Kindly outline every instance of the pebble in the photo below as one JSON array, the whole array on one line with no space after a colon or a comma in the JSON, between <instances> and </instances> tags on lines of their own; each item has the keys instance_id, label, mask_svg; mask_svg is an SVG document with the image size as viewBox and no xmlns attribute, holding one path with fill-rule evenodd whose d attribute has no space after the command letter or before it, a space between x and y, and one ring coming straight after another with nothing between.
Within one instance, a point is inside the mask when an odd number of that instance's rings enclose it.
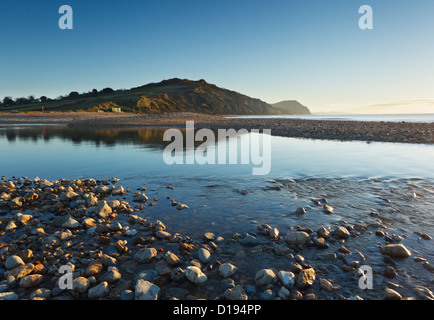
<instances>
[{"instance_id":1,"label":"pebble","mask_svg":"<svg viewBox=\"0 0 434 320\"><path fill-rule=\"evenodd\" d=\"M201 271L201 269L195 266L189 266L186 268L186 272L185 274L188 280L195 284L200 285L202 284L208 280L207 276Z\"/></svg>"},{"instance_id":2,"label":"pebble","mask_svg":"<svg viewBox=\"0 0 434 320\"><path fill-rule=\"evenodd\" d=\"M211 260L211 254L207 249L203 248L199 248L198 253L198 257L201 262L206 264L210 262Z\"/></svg>"},{"instance_id":3,"label":"pebble","mask_svg":"<svg viewBox=\"0 0 434 320\"><path fill-rule=\"evenodd\" d=\"M160 290L159 286L156 285L148 281L141 279L139 279L136 284L135 287L135 300L158 300Z\"/></svg>"},{"instance_id":4,"label":"pebble","mask_svg":"<svg viewBox=\"0 0 434 320\"><path fill-rule=\"evenodd\" d=\"M257 287L267 287L267 286L275 283L277 279L275 274L273 270L269 269L263 269L259 271L258 271L255 276L255 283Z\"/></svg>"},{"instance_id":5,"label":"pebble","mask_svg":"<svg viewBox=\"0 0 434 320\"><path fill-rule=\"evenodd\" d=\"M24 265L24 261L18 256L16 255L12 255L6 259L5 265L6 269L12 269L16 267Z\"/></svg>"},{"instance_id":6,"label":"pebble","mask_svg":"<svg viewBox=\"0 0 434 320\"><path fill-rule=\"evenodd\" d=\"M312 268L307 268L309 269L304 269L300 271L298 275L296 280L296 284L299 289L305 289L311 286L315 280L316 276L315 270Z\"/></svg>"},{"instance_id":7,"label":"pebble","mask_svg":"<svg viewBox=\"0 0 434 320\"><path fill-rule=\"evenodd\" d=\"M226 278L230 277L235 274L235 273L238 269L238 268L230 263L224 263L219 266L219 271L220 275L224 278Z\"/></svg>"},{"instance_id":8,"label":"pebble","mask_svg":"<svg viewBox=\"0 0 434 320\"><path fill-rule=\"evenodd\" d=\"M411 256L411 252L402 244L390 244L380 248L382 254L393 257L394 258L400 258L402 259L407 258Z\"/></svg>"},{"instance_id":9,"label":"pebble","mask_svg":"<svg viewBox=\"0 0 434 320\"><path fill-rule=\"evenodd\" d=\"M384 299L387 300L402 300L402 296L399 293L392 289L388 288L386 288L384 294Z\"/></svg>"}]
</instances>

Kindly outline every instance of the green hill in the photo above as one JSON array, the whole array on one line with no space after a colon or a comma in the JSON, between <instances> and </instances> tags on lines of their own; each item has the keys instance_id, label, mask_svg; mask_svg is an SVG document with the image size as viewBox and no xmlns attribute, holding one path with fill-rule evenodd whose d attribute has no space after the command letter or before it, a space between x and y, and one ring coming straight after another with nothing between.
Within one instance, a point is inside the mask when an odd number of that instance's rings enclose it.
<instances>
[{"instance_id":1,"label":"green hill","mask_svg":"<svg viewBox=\"0 0 434 320\"><path fill-rule=\"evenodd\" d=\"M192 112L210 114L255 115L271 115L288 114L284 109L276 108L266 102L243 95L239 93L218 87L203 80L196 81L176 78L153 83L127 90L114 90L107 88L100 91L94 90L90 92L80 94L72 91L68 96L54 100L44 99L44 101L29 101L25 104L6 105L0 106L0 111L41 111L42 107L46 111L107 111L112 108L120 108L124 112L134 112L152 114L175 112Z\"/></svg>"}]
</instances>

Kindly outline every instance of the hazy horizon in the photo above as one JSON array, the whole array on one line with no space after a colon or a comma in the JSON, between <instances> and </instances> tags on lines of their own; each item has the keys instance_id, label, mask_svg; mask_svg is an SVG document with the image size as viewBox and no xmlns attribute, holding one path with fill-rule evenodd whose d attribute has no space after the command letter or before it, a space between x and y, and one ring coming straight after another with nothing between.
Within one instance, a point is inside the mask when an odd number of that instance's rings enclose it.
<instances>
[{"instance_id":1,"label":"hazy horizon","mask_svg":"<svg viewBox=\"0 0 434 320\"><path fill-rule=\"evenodd\" d=\"M92 3L75 0L66 1L73 9L73 30L59 30L58 21L61 16L58 11L63 1L45 1L3 0L0 5L0 38L5 45L0 62L0 98L11 97L45 96L55 98L73 91L81 92L108 87L115 89L126 89L175 77L195 80L204 79L208 82L270 103L285 100L297 100L313 112L372 113L434 113L434 98L431 93L434 86L434 45L432 41L434 2L422 0L409 2L402 0L369 1L374 13L374 30L360 30L358 23L360 18L359 9L363 3L354 0L306 1L277 0L272 2L253 0L248 2L241 0L210 2L191 0L182 2L169 0L156 2L135 0Z\"/></svg>"}]
</instances>

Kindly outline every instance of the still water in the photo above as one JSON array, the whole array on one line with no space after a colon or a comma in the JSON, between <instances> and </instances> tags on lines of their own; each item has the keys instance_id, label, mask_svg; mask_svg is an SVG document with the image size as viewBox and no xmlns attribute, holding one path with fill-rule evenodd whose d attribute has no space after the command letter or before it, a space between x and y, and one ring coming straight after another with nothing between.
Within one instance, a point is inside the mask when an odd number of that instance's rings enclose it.
<instances>
[{"instance_id":1,"label":"still water","mask_svg":"<svg viewBox=\"0 0 434 320\"><path fill-rule=\"evenodd\" d=\"M144 214L146 218L163 220L169 232L179 232L198 237L209 231L228 238L234 233L255 233L258 223L265 223L278 228L284 235L289 228L300 226L316 230L321 226L330 227L341 225L381 225L389 233L404 237L406 246L417 256L421 256L434 263L433 241L420 240L413 232L422 232L434 236L433 216L434 196L434 146L418 144L348 142L271 137L271 169L268 175L252 176L252 164L167 165L163 159L163 151L169 142L163 142L164 130L160 128L84 129L41 125L36 126L1 126L0 131L0 175L8 179L14 177L42 178L51 180L84 178L107 179L114 177L121 179L119 184L133 191L145 185L149 199L159 198L155 206L147 207ZM383 263L378 247L385 244L384 239L375 236L375 228L362 233L356 240L347 244L350 250L360 250L367 258L366 263L375 266ZM425 285L431 281L432 274L408 258L399 265L406 270L397 282ZM311 200L325 198L334 209L333 214L327 215ZM239 141L228 145L228 150L239 147L250 140L252 134L247 134ZM179 211L171 206L171 200L187 204L190 209ZM303 216L293 215L297 207L304 207L307 213ZM309 251L302 254L311 261L315 261L317 254ZM266 267L277 261L264 259L256 263ZM186 150L185 157L193 156L194 150ZM219 148L222 140L209 148Z\"/></svg>"}]
</instances>

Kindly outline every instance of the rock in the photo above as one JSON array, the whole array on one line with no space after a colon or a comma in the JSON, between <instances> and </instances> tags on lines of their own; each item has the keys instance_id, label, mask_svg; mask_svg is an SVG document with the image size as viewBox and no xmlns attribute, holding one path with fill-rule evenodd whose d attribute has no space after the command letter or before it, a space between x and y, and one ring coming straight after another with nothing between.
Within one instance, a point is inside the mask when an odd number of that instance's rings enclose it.
<instances>
[{"instance_id":1,"label":"rock","mask_svg":"<svg viewBox=\"0 0 434 320\"><path fill-rule=\"evenodd\" d=\"M326 205L325 203L324 208L325 213L330 214L332 214L334 209L333 207L327 204Z\"/></svg>"},{"instance_id":2,"label":"rock","mask_svg":"<svg viewBox=\"0 0 434 320\"><path fill-rule=\"evenodd\" d=\"M73 280L73 290L74 292L83 293L87 292L89 288L91 283L90 280L84 277L79 277Z\"/></svg>"},{"instance_id":3,"label":"rock","mask_svg":"<svg viewBox=\"0 0 434 320\"><path fill-rule=\"evenodd\" d=\"M270 289L268 289L264 291L260 294L259 299L262 300L270 300L274 299L275 295L273 291Z\"/></svg>"},{"instance_id":4,"label":"rock","mask_svg":"<svg viewBox=\"0 0 434 320\"><path fill-rule=\"evenodd\" d=\"M185 277L185 270L179 267L172 269L170 276L171 280L176 281L182 281Z\"/></svg>"},{"instance_id":5,"label":"rock","mask_svg":"<svg viewBox=\"0 0 434 320\"><path fill-rule=\"evenodd\" d=\"M316 274L314 269L312 268L307 268L309 269L304 269L299 272L296 282L297 287L301 289L305 289L311 286L313 283L316 277Z\"/></svg>"},{"instance_id":6,"label":"rock","mask_svg":"<svg viewBox=\"0 0 434 320\"><path fill-rule=\"evenodd\" d=\"M295 231L297 232L290 232L285 238L285 242L289 244L298 246L299 245L304 245L309 238L309 234L305 233L307 232L299 231Z\"/></svg>"},{"instance_id":7,"label":"rock","mask_svg":"<svg viewBox=\"0 0 434 320\"><path fill-rule=\"evenodd\" d=\"M127 290L122 291L120 298L122 300L135 300L135 296L134 291L130 290L127 289Z\"/></svg>"},{"instance_id":8,"label":"rock","mask_svg":"<svg viewBox=\"0 0 434 320\"><path fill-rule=\"evenodd\" d=\"M89 266L85 271L85 277L95 276L96 275L100 274L103 269L103 265L101 262L97 261Z\"/></svg>"},{"instance_id":9,"label":"rock","mask_svg":"<svg viewBox=\"0 0 434 320\"><path fill-rule=\"evenodd\" d=\"M321 289L327 291L327 292L331 292L332 290L336 289L330 281L326 279L319 279L319 284Z\"/></svg>"},{"instance_id":10,"label":"rock","mask_svg":"<svg viewBox=\"0 0 434 320\"><path fill-rule=\"evenodd\" d=\"M139 279L136 284L135 289L135 300L158 300L158 298L160 290L159 286L156 285L150 282L145 280Z\"/></svg>"},{"instance_id":11,"label":"rock","mask_svg":"<svg viewBox=\"0 0 434 320\"><path fill-rule=\"evenodd\" d=\"M94 210L96 211L94 211L97 216L103 219L107 219L112 213L112 208L108 205L106 201L101 202L103 203L98 204L98 205Z\"/></svg>"},{"instance_id":12,"label":"rock","mask_svg":"<svg viewBox=\"0 0 434 320\"><path fill-rule=\"evenodd\" d=\"M251 235L246 235L241 241L242 245L250 247L252 247L260 244L261 242L260 240L256 238Z\"/></svg>"},{"instance_id":13,"label":"rock","mask_svg":"<svg viewBox=\"0 0 434 320\"><path fill-rule=\"evenodd\" d=\"M351 253L344 256L343 259L342 259L345 264L354 268L357 268L361 262L365 260L365 258L362 253L358 252L354 252L356 253Z\"/></svg>"},{"instance_id":14,"label":"rock","mask_svg":"<svg viewBox=\"0 0 434 320\"><path fill-rule=\"evenodd\" d=\"M390 244L380 248L382 254L385 255L390 256L394 258L400 258L402 259L407 258L411 256L411 252L402 244Z\"/></svg>"},{"instance_id":15,"label":"rock","mask_svg":"<svg viewBox=\"0 0 434 320\"><path fill-rule=\"evenodd\" d=\"M279 289L278 296L282 298L283 300L287 300L290 299L291 293L288 289L287 287L283 286Z\"/></svg>"},{"instance_id":16,"label":"rock","mask_svg":"<svg viewBox=\"0 0 434 320\"><path fill-rule=\"evenodd\" d=\"M17 228L17 227L13 220L11 220L7 225L5 228L5 231L11 231Z\"/></svg>"},{"instance_id":17,"label":"rock","mask_svg":"<svg viewBox=\"0 0 434 320\"><path fill-rule=\"evenodd\" d=\"M67 221L65 221L62 225L62 227L67 228L75 229L81 227L80 223L76 220L70 217L68 217Z\"/></svg>"},{"instance_id":18,"label":"rock","mask_svg":"<svg viewBox=\"0 0 434 320\"><path fill-rule=\"evenodd\" d=\"M146 248L139 250L134 256L134 260L141 263L148 263L152 261L156 256L157 254L157 250L154 248Z\"/></svg>"},{"instance_id":19,"label":"rock","mask_svg":"<svg viewBox=\"0 0 434 320\"><path fill-rule=\"evenodd\" d=\"M329 230L327 228L323 227L322 227L317 230L317 232L318 236L323 238L325 239L329 239L331 235Z\"/></svg>"},{"instance_id":20,"label":"rock","mask_svg":"<svg viewBox=\"0 0 434 320\"><path fill-rule=\"evenodd\" d=\"M156 263L154 269L158 272L160 276L169 276L171 272L171 269L168 264L165 260L161 260Z\"/></svg>"},{"instance_id":21,"label":"rock","mask_svg":"<svg viewBox=\"0 0 434 320\"><path fill-rule=\"evenodd\" d=\"M101 257L101 261L103 265L107 267L111 266L115 266L117 261L116 260L116 259L107 254L103 254Z\"/></svg>"},{"instance_id":22,"label":"rock","mask_svg":"<svg viewBox=\"0 0 434 320\"><path fill-rule=\"evenodd\" d=\"M186 274L185 274L188 280L195 284L200 285L206 281L207 281L207 277L206 276L198 267L194 266L188 266L186 269Z\"/></svg>"},{"instance_id":23,"label":"rock","mask_svg":"<svg viewBox=\"0 0 434 320\"><path fill-rule=\"evenodd\" d=\"M224 263L219 266L219 272L221 276L221 277L226 278L231 277L238 269L238 268L230 263Z\"/></svg>"},{"instance_id":24,"label":"rock","mask_svg":"<svg viewBox=\"0 0 434 320\"><path fill-rule=\"evenodd\" d=\"M5 264L6 269L12 269L25 264L23 260L18 256L16 255L12 255L6 259Z\"/></svg>"},{"instance_id":25,"label":"rock","mask_svg":"<svg viewBox=\"0 0 434 320\"><path fill-rule=\"evenodd\" d=\"M314 245L318 247L318 248L325 249L329 248L329 244L325 242L325 239L321 237L317 238L313 238L313 241Z\"/></svg>"},{"instance_id":26,"label":"rock","mask_svg":"<svg viewBox=\"0 0 434 320\"><path fill-rule=\"evenodd\" d=\"M33 300L37 298L40 299L46 299L50 297L51 295L51 290L46 288L39 288L31 293L30 298Z\"/></svg>"},{"instance_id":27,"label":"rock","mask_svg":"<svg viewBox=\"0 0 434 320\"><path fill-rule=\"evenodd\" d=\"M306 212L305 208L301 207L300 207L296 209L295 214L298 215L304 215Z\"/></svg>"},{"instance_id":28,"label":"rock","mask_svg":"<svg viewBox=\"0 0 434 320\"><path fill-rule=\"evenodd\" d=\"M18 300L18 295L16 293L12 292L0 292L0 300Z\"/></svg>"},{"instance_id":29,"label":"rock","mask_svg":"<svg viewBox=\"0 0 434 320\"><path fill-rule=\"evenodd\" d=\"M210 262L211 260L211 254L207 249L203 248L199 248L198 253L198 257L201 262L205 263L205 264Z\"/></svg>"},{"instance_id":30,"label":"rock","mask_svg":"<svg viewBox=\"0 0 434 320\"><path fill-rule=\"evenodd\" d=\"M183 263L179 257L173 253L168 251L165 257L166 261L167 262L169 266L174 267L178 267L182 265Z\"/></svg>"},{"instance_id":31,"label":"rock","mask_svg":"<svg viewBox=\"0 0 434 320\"><path fill-rule=\"evenodd\" d=\"M259 271L258 271L255 276L255 282L256 286L261 287L266 287L271 284L274 284L276 281L276 276L272 269L263 269Z\"/></svg>"},{"instance_id":32,"label":"rock","mask_svg":"<svg viewBox=\"0 0 434 320\"><path fill-rule=\"evenodd\" d=\"M189 209L189 208L186 204L178 203L176 207L178 211L179 210Z\"/></svg>"},{"instance_id":33,"label":"rock","mask_svg":"<svg viewBox=\"0 0 434 320\"><path fill-rule=\"evenodd\" d=\"M204 235L204 240L207 241L213 241L215 238L215 234L210 232L206 232Z\"/></svg>"},{"instance_id":34,"label":"rock","mask_svg":"<svg viewBox=\"0 0 434 320\"><path fill-rule=\"evenodd\" d=\"M157 238L162 239L167 239L171 237L171 234L167 232L162 230L158 230L155 234Z\"/></svg>"},{"instance_id":35,"label":"rock","mask_svg":"<svg viewBox=\"0 0 434 320\"><path fill-rule=\"evenodd\" d=\"M416 294L420 299L427 300L434 300L434 295L428 288L424 287L416 287L414 290Z\"/></svg>"},{"instance_id":36,"label":"rock","mask_svg":"<svg viewBox=\"0 0 434 320\"><path fill-rule=\"evenodd\" d=\"M103 282L102 282L96 286L88 290L88 298L93 299L103 298L109 294L110 290L108 283L105 281Z\"/></svg>"},{"instance_id":37,"label":"rock","mask_svg":"<svg viewBox=\"0 0 434 320\"><path fill-rule=\"evenodd\" d=\"M136 194L133 198L133 201L136 202L147 202L148 200L148 198L145 193L140 193Z\"/></svg>"},{"instance_id":38,"label":"rock","mask_svg":"<svg viewBox=\"0 0 434 320\"><path fill-rule=\"evenodd\" d=\"M388 288L386 288L384 294L385 301L386 300L401 300L402 298L402 297L399 293L392 289Z\"/></svg>"},{"instance_id":39,"label":"rock","mask_svg":"<svg viewBox=\"0 0 434 320\"><path fill-rule=\"evenodd\" d=\"M23 288L28 288L33 287L43 282L43 276L40 274L32 274L34 275L29 275L22 277L19 283L19 286Z\"/></svg>"},{"instance_id":40,"label":"rock","mask_svg":"<svg viewBox=\"0 0 434 320\"><path fill-rule=\"evenodd\" d=\"M270 239L274 241L275 240L277 240L279 236L279 232L277 228L274 228L270 230L269 235Z\"/></svg>"},{"instance_id":41,"label":"rock","mask_svg":"<svg viewBox=\"0 0 434 320\"><path fill-rule=\"evenodd\" d=\"M345 239L351 236L350 235L349 231L344 227L340 226L338 227L337 227L334 233L338 238Z\"/></svg>"},{"instance_id":42,"label":"rock","mask_svg":"<svg viewBox=\"0 0 434 320\"><path fill-rule=\"evenodd\" d=\"M289 271L285 271L281 270L283 271L279 271L277 275L278 278L286 288L291 289L292 289L295 283L295 274Z\"/></svg>"},{"instance_id":43,"label":"rock","mask_svg":"<svg viewBox=\"0 0 434 320\"><path fill-rule=\"evenodd\" d=\"M121 279L122 275L121 274L115 266L111 266L107 269L109 270L101 277L100 281L104 281L110 284L117 281Z\"/></svg>"},{"instance_id":44,"label":"rock","mask_svg":"<svg viewBox=\"0 0 434 320\"><path fill-rule=\"evenodd\" d=\"M224 295L227 301L228 300L248 300L248 297L246 293L241 285L238 285L233 288L230 288L225 291Z\"/></svg>"},{"instance_id":45,"label":"rock","mask_svg":"<svg viewBox=\"0 0 434 320\"><path fill-rule=\"evenodd\" d=\"M17 267L6 272L5 275L8 276L12 276L16 279L18 280L23 277L31 273L34 269L34 265L30 263L27 263L27 264L20 266Z\"/></svg>"},{"instance_id":46,"label":"rock","mask_svg":"<svg viewBox=\"0 0 434 320\"><path fill-rule=\"evenodd\" d=\"M157 271L155 270L142 270L142 271L136 274L135 280L136 282L141 279L144 280L151 282L154 282L156 278L157 279L159 275Z\"/></svg>"},{"instance_id":47,"label":"rock","mask_svg":"<svg viewBox=\"0 0 434 320\"><path fill-rule=\"evenodd\" d=\"M388 266L384 269L383 274L384 276L390 278L395 278L393 277L397 276L397 272L395 270L392 266Z\"/></svg>"}]
</instances>

